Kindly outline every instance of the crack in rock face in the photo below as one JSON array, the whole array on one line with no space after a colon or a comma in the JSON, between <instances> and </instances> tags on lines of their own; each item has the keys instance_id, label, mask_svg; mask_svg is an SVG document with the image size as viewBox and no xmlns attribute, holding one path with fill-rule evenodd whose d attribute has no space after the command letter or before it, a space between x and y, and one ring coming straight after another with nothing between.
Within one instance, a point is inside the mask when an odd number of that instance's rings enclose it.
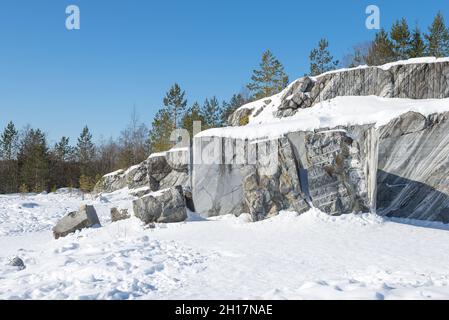
<instances>
[{"instance_id":1,"label":"crack in rock face","mask_svg":"<svg viewBox=\"0 0 449 320\"><path fill-rule=\"evenodd\" d=\"M96 189L108 192L127 186L131 189L146 187L131 193L141 198L135 204L135 210L142 220L152 222L166 219L176 221L183 219L186 204L204 217L249 213L254 222L277 215L282 210L296 211L300 214L314 207L330 215L339 215L357 212L375 212L382 215L449 222L449 112L427 115L416 112L408 112L396 117L385 125L341 125L336 127L305 130L290 127L281 135L271 135L256 126L257 117L274 111L273 118L289 117L304 108L309 108L320 102L342 96L374 96L386 98L439 99L449 97L449 61L432 63L417 63L358 68L332 72L315 77L304 77L294 82L278 95L253 102L235 111L229 118L231 125L236 126L249 123L254 126L256 134L224 136L229 128L217 129L209 136L200 134L194 138L192 148L173 150L151 156L144 162L127 170L106 175ZM179 187L183 194L179 198L183 205L172 205ZM170 189L165 195L152 193ZM203 155L211 161L204 161Z\"/></svg>"}]
</instances>

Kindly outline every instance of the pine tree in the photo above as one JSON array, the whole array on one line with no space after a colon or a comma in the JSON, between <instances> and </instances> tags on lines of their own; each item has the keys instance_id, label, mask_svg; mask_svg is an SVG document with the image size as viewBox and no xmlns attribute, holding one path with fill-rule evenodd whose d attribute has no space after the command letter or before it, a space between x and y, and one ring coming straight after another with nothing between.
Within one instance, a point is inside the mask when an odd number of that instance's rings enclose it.
<instances>
[{"instance_id":1,"label":"pine tree","mask_svg":"<svg viewBox=\"0 0 449 320\"><path fill-rule=\"evenodd\" d=\"M310 54L309 59L310 57L310 75L315 76L324 73L328 71L333 70L337 67L338 61L334 60L328 49L329 44L327 40L323 38L318 42L318 48L313 49Z\"/></svg>"},{"instance_id":2,"label":"pine tree","mask_svg":"<svg viewBox=\"0 0 449 320\"><path fill-rule=\"evenodd\" d=\"M95 155L95 149L94 145L92 141L92 135L89 130L87 126L85 126L77 141L76 152L77 159L80 165L81 174L90 175L92 170L92 163L94 159Z\"/></svg>"},{"instance_id":3,"label":"pine tree","mask_svg":"<svg viewBox=\"0 0 449 320\"><path fill-rule=\"evenodd\" d=\"M220 117L221 111L220 104L217 98L215 96L210 99L206 99L202 108L202 109L201 113L204 120L204 124L203 128L206 129L217 127L221 127L221 115Z\"/></svg>"},{"instance_id":4,"label":"pine tree","mask_svg":"<svg viewBox=\"0 0 449 320\"><path fill-rule=\"evenodd\" d=\"M195 102L187 111L183 116L181 122L182 128L186 129L189 133L191 140L192 141L194 134L193 130L194 128L194 122L198 120L201 124L202 129L205 123L205 120L201 112L201 108L198 102Z\"/></svg>"},{"instance_id":5,"label":"pine tree","mask_svg":"<svg viewBox=\"0 0 449 320\"><path fill-rule=\"evenodd\" d=\"M409 28L406 19L402 18L400 21L396 21L393 25L390 33L393 45L396 60L403 60L408 59L410 50L411 36Z\"/></svg>"},{"instance_id":6,"label":"pine tree","mask_svg":"<svg viewBox=\"0 0 449 320\"><path fill-rule=\"evenodd\" d=\"M18 132L12 122L9 122L7 126L0 137L0 174L2 178L0 181L0 193L12 193L17 191L18 185L18 166L17 162L18 142Z\"/></svg>"},{"instance_id":7,"label":"pine tree","mask_svg":"<svg viewBox=\"0 0 449 320\"><path fill-rule=\"evenodd\" d=\"M425 36L428 43L428 54L431 56L440 57L444 57L449 55L449 33L447 27L445 26L444 17L440 11L435 17L433 22L429 29L429 34Z\"/></svg>"},{"instance_id":8,"label":"pine tree","mask_svg":"<svg viewBox=\"0 0 449 320\"><path fill-rule=\"evenodd\" d=\"M224 124L228 124L228 120L232 113L233 113L239 108L245 104L249 102L244 98L242 94L238 93L240 94L234 94L230 100L229 102L224 102L223 104L221 116L221 122Z\"/></svg>"},{"instance_id":9,"label":"pine tree","mask_svg":"<svg viewBox=\"0 0 449 320\"><path fill-rule=\"evenodd\" d=\"M414 58L421 57L425 56L426 52L426 46L423 39L422 34L418 26L417 25L411 36L410 49L408 54L410 58Z\"/></svg>"},{"instance_id":10,"label":"pine tree","mask_svg":"<svg viewBox=\"0 0 449 320\"><path fill-rule=\"evenodd\" d=\"M187 101L185 98L185 91L182 91L179 85L176 82L170 89L167 93L163 101L166 108L168 108L169 113L173 116L173 127L174 129L178 128L178 122L181 118L181 114L184 112L187 105Z\"/></svg>"},{"instance_id":11,"label":"pine tree","mask_svg":"<svg viewBox=\"0 0 449 320\"><path fill-rule=\"evenodd\" d=\"M287 86L289 81L287 76L282 65L273 55L270 50L268 50L262 54L262 60L259 66L261 68L258 70L254 70L251 78L252 82L246 86L251 92L254 99L260 99L266 97L271 96L280 92Z\"/></svg>"},{"instance_id":12,"label":"pine tree","mask_svg":"<svg viewBox=\"0 0 449 320\"><path fill-rule=\"evenodd\" d=\"M158 111L153 120L149 134L148 143L150 153L166 151L170 149L174 144L170 141L170 137L173 130L173 121L171 116L167 108L163 108Z\"/></svg>"},{"instance_id":13,"label":"pine tree","mask_svg":"<svg viewBox=\"0 0 449 320\"><path fill-rule=\"evenodd\" d=\"M7 126L3 132L0 138L0 157L4 160L13 160L17 156L18 140L18 133L13 122L9 122Z\"/></svg>"},{"instance_id":14,"label":"pine tree","mask_svg":"<svg viewBox=\"0 0 449 320\"><path fill-rule=\"evenodd\" d=\"M74 149L74 148L69 145L69 138L67 137L62 137L60 141L54 145L54 154L57 160L63 162L69 161L73 159L75 150Z\"/></svg>"},{"instance_id":15,"label":"pine tree","mask_svg":"<svg viewBox=\"0 0 449 320\"><path fill-rule=\"evenodd\" d=\"M384 29L381 29L376 35L374 41L369 49L368 54L366 58L367 64L373 66L378 65L382 65L391 62L395 61L395 53L393 48L393 44Z\"/></svg>"},{"instance_id":16,"label":"pine tree","mask_svg":"<svg viewBox=\"0 0 449 320\"><path fill-rule=\"evenodd\" d=\"M34 192L39 192L47 190L50 174L49 154L45 134L39 129L27 129L25 132L20 145L20 149L18 155L18 163L21 183L31 187Z\"/></svg>"},{"instance_id":17,"label":"pine tree","mask_svg":"<svg viewBox=\"0 0 449 320\"><path fill-rule=\"evenodd\" d=\"M51 153L51 169L50 185L57 187L55 188L63 187L67 187L71 180L77 180L79 176L79 166L76 160L76 156L75 148L69 144L70 139L66 137L62 137L59 142L55 144L53 149Z\"/></svg>"}]
</instances>

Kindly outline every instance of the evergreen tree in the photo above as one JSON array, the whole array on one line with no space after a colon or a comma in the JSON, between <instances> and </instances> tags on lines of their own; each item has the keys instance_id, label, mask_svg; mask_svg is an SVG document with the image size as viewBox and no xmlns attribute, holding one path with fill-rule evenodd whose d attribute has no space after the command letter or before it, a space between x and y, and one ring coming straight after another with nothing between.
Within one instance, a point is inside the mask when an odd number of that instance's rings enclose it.
<instances>
[{"instance_id":1,"label":"evergreen tree","mask_svg":"<svg viewBox=\"0 0 449 320\"><path fill-rule=\"evenodd\" d=\"M368 54L366 58L367 64L373 66L378 65L382 65L391 62L395 61L395 53L393 48L393 44L384 29L381 29L376 35L374 40L371 46L368 51Z\"/></svg>"},{"instance_id":2,"label":"evergreen tree","mask_svg":"<svg viewBox=\"0 0 449 320\"><path fill-rule=\"evenodd\" d=\"M396 21L393 25L390 33L394 50L396 60L403 60L408 59L410 50L411 36L409 28L406 19L402 18L400 21Z\"/></svg>"},{"instance_id":3,"label":"evergreen tree","mask_svg":"<svg viewBox=\"0 0 449 320\"><path fill-rule=\"evenodd\" d=\"M278 93L284 89L288 84L288 77L284 71L284 67L282 65L273 55L270 50L268 50L262 54L262 60L259 66L261 68L258 70L254 70L251 78L252 82L246 86L251 92L254 99L260 99L266 97L271 96Z\"/></svg>"},{"instance_id":4,"label":"evergreen tree","mask_svg":"<svg viewBox=\"0 0 449 320\"><path fill-rule=\"evenodd\" d=\"M54 188L66 187L73 181L77 181L79 174L79 167L76 162L75 153L75 148L69 145L69 138L63 136L60 141L54 145L54 147L51 153L51 175L49 183Z\"/></svg>"},{"instance_id":5,"label":"evergreen tree","mask_svg":"<svg viewBox=\"0 0 449 320\"><path fill-rule=\"evenodd\" d=\"M0 138L0 157L4 160L11 160L15 159L17 155L18 141L18 133L13 122L9 122L7 126L4 130Z\"/></svg>"},{"instance_id":6,"label":"evergreen tree","mask_svg":"<svg viewBox=\"0 0 449 320\"><path fill-rule=\"evenodd\" d=\"M197 101L187 110L187 111L183 116L181 121L182 127L182 128L186 129L189 133L191 140L192 141L194 134L193 130L194 128L193 126L195 121L199 121L201 124L201 128L205 124L205 120L201 112L201 108Z\"/></svg>"},{"instance_id":7,"label":"evergreen tree","mask_svg":"<svg viewBox=\"0 0 449 320\"><path fill-rule=\"evenodd\" d=\"M221 115L220 117L221 111L220 104L216 97L215 96L210 99L206 99L202 108L202 109L201 113L203 117L204 123L203 129L207 129L221 126Z\"/></svg>"},{"instance_id":8,"label":"evergreen tree","mask_svg":"<svg viewBox=\"0 0 449 320\"><path fill-rule=\"evenodd\" d=\"M26 185L35 192L40 192L48 189L48 184L50 175L49 166L49 154L45 134L39 129L27 129L25 132L20 145L20 149L18 155L18 162L20 173L21 184Z\"/></svg>"},{"instance_id":9,"label":"evergreen tree","mask_svg":"<svg viewBox=\"0 0 449 320\"><path fill-rule=\"evenodd\" d=\"M309 59L310 57L310 75L315 76L326 72L332 70L336 69L338 62L334 60L328 49L329 44L327 40L323 38L318 42L318 48L313 49L310 54Z\"/></svg>"},{"instance_id":10,"label":"evergreen tree","mask_svg":"<svg viewBox=\"0 0 449 320\"><path fill-rule=\"evenodd\" d=\"M429 34L425 36L428 43L428 54L431 56L440 57L444 57L449 55L449 33L447 28L445 24L443 15L439 12L435 17L433 22L429 29Z\"/></svg>"},{"instance_id":11,"label":"evergreen tree","mask_svg":"<svg viewBox=\"0 0 449 320\"><path fill-rule=\"evenodd\" d=\"M230 100L229 102L224 102L223 104L221 116L221 122L224 124L228 124L228 120L232 113L233 113L239 108L245 104L249 102L244 98L242 94L238 93L240 94L234 94Z\"/></svg>"},{"instance_id":12,"label":"evergreen tree","mask_svg":"<svg viewBox=\"0 0 449 320\"><path fill-rule=\"evenodd\" d=\"M17 163L18 141L18 132L12 122L9 122L7 126L0 137L0 175L3 179L0 179L0 193L10 193L17 192L18 184L18 167Z\"/></svg>"},{"instance_id":13,"label":"evergreen tree","mask_svg":"<svg viewBox=\"0 0 449 320\"><path fill-rule=\"evenodd\" d=\"M426 52L426 46L423 39L422 34L418 26L417 25L411 36L409 55L410 58L414 58L421 57L425 56Z\"/></svg>"},{"instance_id":14,"label":"evergreen tree","mask_svg":"<svg viewBox=\"0 0 449 320\"><path fill-rule=\"evenodd\" d=\"M178 128L178 122L180 119L183 112L184 112L187 105L187 101L185 98L185 91L182 91L179 85L175 83L166 94L166 95L163 101L166 108L167 108L173 119L173 127L174 129Z\"/></svg>"},{"instance_id":15,"label":"evergreen tree","mask_svg":"<svg viewBox=\"0 0 449 320\"><path fill-rule=\"evenodd\" d=\"M54 153L55 157L58 161L65 162L73 160L75 151L74 148L69 145L69 138L67 137L62 137L60 141L54 145Z\"/></svg>"},{"instance_id":16,"label":"evergreen tree","mask_svg":"<svg viewBox=\"0 0 449 320\"><path fill-rule=\"evenodd\" d=\"M159 110L153 120L149 134L148 143L150 153L166 151L170 149L174 144L170 141L170 137L173 130L173 121L171 115L167 109L168 108L164 108Z\"/></svg>"},{"instance_id":17,"label":"evergreen tree","mask_svg":"<svg viewBox=\"0 0 449 320\"><path fill-rule=\"evenodd\" d=\"M92 135L89 130L87 126L85 126L77 141L76 152L77 159L80 165L81 174L88 175L92 175L92 163L94 159L95 155L95 149L94 145L92 141Z\"/></svg>"}]
</instances>

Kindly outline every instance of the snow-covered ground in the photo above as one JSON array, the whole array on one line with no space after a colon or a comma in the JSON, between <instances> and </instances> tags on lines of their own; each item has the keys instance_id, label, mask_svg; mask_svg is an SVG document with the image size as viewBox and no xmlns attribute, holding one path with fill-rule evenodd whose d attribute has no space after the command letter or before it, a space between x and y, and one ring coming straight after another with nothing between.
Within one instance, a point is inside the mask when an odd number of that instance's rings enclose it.
<instances>
[{"instance_id":1,"label":"snow-covered ground","mask_svg":"<svg viewBox=\"0 0 449 320\"><path fill-rule=\"evenodd\" d=\"M205 220L191 213L188 222L166 225L159 225L154 229L147 229L135 218L115 223L110 223L109 208L113 206L130 207L132 197L128 196L126 190L103 196L100 200L84 200L77 194L20 195L0 196L0 299L272 299L440 299L449 297L449 225L400 220L387 220L371 214L330 217L314 210L300 216L290 212L283 212L277 217L257 223L249 223L245 214L238 218L229 216ZM58 240L53 239L51 229L57 220L67 213L78 208L83 203L94 203L102 223L102 228L88 229ZM27 268L21 271L7 264L13 256L22 257Z\"/></svg>"}]
</instances>

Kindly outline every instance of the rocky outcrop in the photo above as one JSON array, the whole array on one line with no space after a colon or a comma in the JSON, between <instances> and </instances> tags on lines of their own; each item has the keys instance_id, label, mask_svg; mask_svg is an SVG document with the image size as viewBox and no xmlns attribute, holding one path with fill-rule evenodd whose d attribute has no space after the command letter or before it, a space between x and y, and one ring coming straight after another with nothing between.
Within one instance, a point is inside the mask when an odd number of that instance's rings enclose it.
<instances>
[{"instance_id":1,"label":"rocky outcrop","mask_svg":"<svg viewBox=\"0 0 449 320\"><path fill-rule=\"evenodd\" d=\"M318 208L322 211L332 215L336 215L354 212L368 212L374 209L376 169L377 163L371 160L376 157L376 145L377 141L375 130L372 126L352 126L336 128L331 130L317 130L313 132L294 132L287 135L295 151L295 158L299 165L299 176L314 207Z\"/></svg>"},{"instance_id":2,"label":"rocky outcrop","mask_svg":"<svg viewBox=\"0 0 449 320\"><path fill-rule=\"evenodd\" d=\"M99 193L104 192L106 193L113 192L120 189L127 187L127 180L126 175L124 170L119 170L114 172L113 172L106 175L101 178L97 183L94 188L94 192L98 194Z\"/></svg>"},{"instance_id":3,"label":"rocky outcrop","mask_svg":"<svg viewBox=\"0 0 449 320\"><path fill-rule=\"evenodd\" d=\"M53 232L55 239L66 236L77 231L97 225L100 225L100 223L94 207L89 205L82 205L78 212L74 212L70 213L60 220L53 229Z\"/></svg>"},{"instance_id":4,"label":"rocky outcrop","mask_svg":"<svg viewBox=\"0 0 449 320\"><path fill-rule=\"evenodd\" d=\"M97 184L94 189L94 193L109 193L127 187L132 190L147 187L152 191L168 188L179 185L184 186L188 186L190 182L188 171L190 160L190 151L187 148L183 149L174 149L163 153L153 154L143 162L126 170L120 170L104 176Z\"/></svg>"},{"instance_id":5,"label":"rocky outcrop","mask_svg":"<svg viewBox=\"0 0 449 320\"><path fill-rule=\"evenodd\" d=\"M274 141L267 141L255 144L257 148L256 155L256 164L248 164L241 169L244 174L243 185L243 199L247 210L243 211L251 214L253 221L261 220L276 215L282 210L291 210L300 213L307 211L310 207L306 200L306 195L301 188L298 172L297 165L290 142L284 137ZM266 161L262 160L266 155Z\"/></svg>"},{"instance_id":6,"label":"rocky outcrop","mask_svg":"<svg viewBox=\"0 0 449 320\"><path fill-rule=\"evenodd\" d=\"M350 69L345 69L327 73L316 77L305 77L298 79L282 92L278 96L273 102L268 99L263 99L238 109L230 118L231 125L236 126L241 125L241 119L251 113L254 118L266 107L272 105L274 109L274 116L278 118L293 116L299 109L308 108L318 103L340 96L366 96L373 95L388 98L439 99L449 97L449 63L447 59L436 60L431 63L424 63L418 59L414 64L412 59L406 63L394 63L383 66L361 67Z\"/></svg>"},{"instance_id":7,"label":"rocky outcrop","mask_svg":"<svg viewBox=\"0 0 449 320\"><path fill-rule=\"evenodd\" d=\"M247 122L243 119L247 119L252 114L253 110L248 108L241 108L239 109L238 109L229 116L228 123L233 126L238 126L245 125L248 124L244 122Z\"/></svg>"},{"instance_id":8,"label":"rocky outcrop","mask_svg":"<svg viewBox=\"0 0 449 320\"><path fill-rule=\"evenodd\" d=\"M449 223L449 112L426 116L415 112L408 112L378 128L373 125L358 125L308 131L291 132L276 140L261 141L237 141L229 138L201 137L195 139L196 148L209 155L212 149L217 150L219 160L236 159L243 154L258 161L254 163L237 164L195 164L193 180L194 200L197 211L204 216L250 212L255 221L272 216L280 210L294 210L302 213L311 205L331 215L371 211L391 217L408 218ZM259 172L266 167L259 164L264 148L270 143L276 143L279 148L276 153L278 161L274 171L266 175ZM246 146L243 152L228 153L226 147L231 145L231 150L236 150L239 143Z\"/></svg>"},{"instance_id":9,"label":"rocky outcrop","mask_svg":"<svg viewBox=\"0 0 449 320\"><path fill-rule=\"evenodd\" d=\"M115 222L128 219L130 218L130 216L128 212L128 209L120 209L113 207L115 208L111 208L111 222Z\"/></svg>"},{"instance_id":10,"label":"rocky outcrop","mask_svg":"<svg viewBox=\"0 0 449 320\"><path fill-rule=\"evenodd\" d=\"M379 160L377 182L377 212L382 215L444 222L449 224L449 113L434 114L427 117L415 112L410 112L394 120L379 129Z\"/></svg>"},{"instance_id":11,"label":"rocky outcrop","mask_svg":"<svg viewBox=\"0 0 449 320\"><path fill-rule=\"evenodd\" d=\"M375 197L376 162L371 160L377 155L375 129L371 126L354 126L340 129L311 132L304 131L292 132L281 138L273 140L252 141L215 137L199 137L194 140L195 160L193 175L193 196L196 211L204 216L250 213L255 222L277 214L280 210L291 210L300 213L307 211L312 205L329 214L339 214L372 210ZM213 155L216 151L217 157L202 159L203 155Z\"/></svg>"},{"instance_id":12,"label":"rocky outcrop","mask_svg":"<svg viewBox=\"0 0 449 320\"><path fill-rule=\"evenodd\" d=\"M143 221L146 224L155 223L168 223L181 222L187 219L187 213L185 200L182 188L179 186L149 194L133 202L134 213L136 217Z\"/></svg>"},{"instance_id":13,"label":"rocky outcrop","mask_svg":"<svg viewBox=\"0 0 449 320\"><path fill-rule=\"evenodd\" d=\"M190 181L189 178L189 162L190 152L186 149L180 149L174 150L165 153L153 155L148 158L148 164L149 184L151 191L156 191L176 186L188 186Z\"/></svg>"},{"instance_id":14,"label":"rocky outcrop","mask_svg":"<svg viewBox=\"0 0 449 320\"><path fill-rule=\"evenodd\" d=\"M229 119L234 126L245 124L250 118L250 125L243 128L224 128L207 130L194 137L192 163L189 152L181 150L152 155L145 163L145 169L129 169L127 175L135 177L138 186L143 185L147 187L134 190L142 198L134 202L134 208L140 218L147 223L183 221L187 207L205 217L229 214L249 213L254 221L268 218L285 209L302 213L313 207L331 215L371 211L386 216L449 222L449 111L448 99L441 105L429 100L419 101L386 98L436 99L449 97L449 59L425 59L389 64L381 67L363 67L326 73L317 77L304 77L294 82L282 92L272 97L253 102L237 110ZM339 96L369 96L379 96L360 99L353 97L335 99L309 110L303 110L291 119L274 119L292 116L300 110ZM124 184L117 177L109 176L110 180L108 190ZM366 120L360 115L358 102L367 104L360 106L361 114L365 110ZM351 125L355 123L369 123L364 125ZM417 110L428 113L407 112Z\"/></svg>"},{"instance_id":15,"label":"rocky outcrop","mask_svg":"<svg viewBox=\"0 0 449 320\"><path fill-rule=\"evenodd\" d=\"M116 191L126 187L134 189L148 185L149 181L148 174L148 165L147 160L140 164L132 167L126 170L120 170L106 175L98 182L94 188L94 192L98 194L103 192L108 193Z\"/></svg>"}]
</instances>

